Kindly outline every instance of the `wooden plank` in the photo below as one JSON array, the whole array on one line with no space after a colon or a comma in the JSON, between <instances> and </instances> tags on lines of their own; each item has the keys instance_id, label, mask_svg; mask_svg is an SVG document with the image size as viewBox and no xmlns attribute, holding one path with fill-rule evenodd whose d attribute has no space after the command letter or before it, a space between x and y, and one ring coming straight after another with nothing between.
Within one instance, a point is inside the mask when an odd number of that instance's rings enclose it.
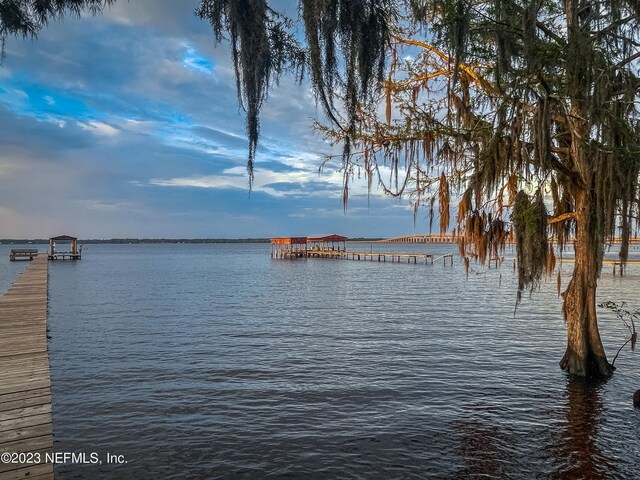
<instances>
[{"instance_id":1,"label":"wooden plank","mask_svg":"<svg viewBox=\"0 0 640 480\"><path fill-rule=\"evenodd\" d=\"M22 340L37 338L46 339L46 336L39 335L42 333L42 325L29 324L16 324L9 322L6 324L0 324L0 329L11 331L2 339L0 339L0 348L3 346L7 346L17 341L22 337ZM40 322L44 324L44 319Z\"/></svg>"},{"instance_id":2,"label":"wooden plank","mask_svg":"<svg viewBox=\"0 0 640 480\"><path fill-rule=\"evenodd\" d=\"M0 299L0 452L39 452L44 463L44 454L53 450L53 438L51 420L51 388L50 369L47 348L47 310L48 260L45 254L36 257ZM30 465L0 463L0 479L7 480L30 478L53 479L53 465L45 463Z\"/></svg>"},{"instance_id":3,"label":"wooden plank","mask_svg":"<svg viewBox=\"0 0 640 480\"><path fill-rule=\"evenodd\" d=\"M20 344L26 345L33 344L46 344L46 330L43 332L37 329L31 329L26 332L21 338L18 338L14 335L7 335L7 337L0 342L0 345L5 348L10 348L15 345ZM7 356L6 352L2 352L3 356ZM41 333L45 333L45 335L41 335ZM8 327L9 329L12 327Z\"/></svg>"},{"instance_id":4,"label":"wooden plank","mask_svg":"<svg viewBox=\"0 0 640 480\"><path fill-rule=\"evenodd\" d=\"M12 472L23 470L30 467L32 468L45 465L49 465L53 466L51 462L47 462L53 452L53 448L39 448L36 450L8 450L9 454L13 452L27 454L28 458L24 458L29 462L21 463L6 463L4 464L0 463L0 478L4 479ZM29 473L26 478L31 478L32 473ZM46 457L48 453L49 458Z\"/></svg>"},{"instance_id":5,"label":"wooden plank","mask_svg":"<svg viewBox=\"0 0 640 480\"><path fill-rule=\"evenodd\" d=\"M45 365L48 361L47 354L45 351L40 353L23 353L8 357L2 360L2 365L8 370L17 367L33 368L38 365L42 364L39 362L45 362Z\"/></svg>"},{"instance_id":6,"label":"wooden plank","mask_svg":"<svg viewBox=\"0 0 640 480\"><path fill-rule=\"evenodd\" d=\"M23 391L18 392L13 392L1 395L0 396L0 404L13 402L18 401L25 398L25 395ZM51 392L50 386L45 388L39 388L33 389L29 391L29 397L33 397L50 396Z\"/></svg>"},{"instance_id":7,"label":"wooden plank","mask_svg":"<svg viewBox=\"0 0 640 480\"><path fill-rule=\"evenodd\" d=\"M53 479L53 464L49 463L41 463L41 464L25 466L21 465L18 465L18 469L2 473L2 480L14 480L37 479Z\"/></svg>"},{"instance_id":8,"label":"wooden plank","mask_svg":"<svg viewBox=\"0 0 640 480\"><path fill-rule=\"evenodd\" d=\"M34 426L47 424L51 427L51 414L41 414L12 420L0 423L0 434L4 436L4 432L9 432L13 430L19 430L27 428Z\"/></svg>"},{"instance_id":9,"label":"wooden plank","mask_svg":"<svg viewBox=\"0 0 640 480\"><path fill-rule=\"evenodd\" d=\"M28 392L35 389L46 388L51 386L50 378L39 378L35 379L23 381L19 383L0 387L0 394L5 394L19 392ZM25 393L26 397L27 393Z\"/></svg>"},{"instance_id":10,"label":"wooden plank","mask_svg":"<svg viewBox=\"0 0 640 480\"><path fill-rule=\"evenodd\" d=\"M51 395L43 395L41 396L30 396L21 398L13 401L0 403L0 414L3 412L21 408L23 408L40 405L51 404Z\"/></svg>"},{"instance_id":11,"label":"wooden plank","mask_svg":"<svg viewBox=\"0 0 640 480\"><path fill-rule=\"evenodd\" d=\"M0 412L0 423L9 423L13 420L19 419L25 417L41 415L47 413L51 414L51 403L46 404L42 405L29 406L6 411Z\"/></svg>"},{"instance_id":12,"label":"wooden plank","mask_svg":"<svg viewBox=\"0 0 640 480\"><path fill-rule=\"evenodd\" d=\"M46 424L42 424L40 425L36 425L24 428L19 430L15 430L7 432L3 432L2 437L0 440L0 447L6 443L13 442L18 440L44 436L49 435L51 430L50 425Z\"/></svg>"},{"instance_id":13,"label":"wooden plank","mask_svg":"<svg viewBox=\"0 0 640 480\"><path fill-rule=\"evenodd\" d=\"M40 381L44 381L50 378L49 372L43 369L39 371L23 372L17 373L10 376L0 377L0 384L4 386L1 388L7 389L12 386L21 386L25 383L31 383Z\"/></svg>"},{"instance_id":14,"label":"wooden plank","mask_svg":"<svg viewBox=\"0 0 640 480\"><path fill-rule=\"evenodd\" d=\"M0 352L0 357L6 358L9 357L14 357L18 355L34 354L47 352L47 344L45 340L30 343L26 342L20 342L20 344L16 344L6 348L4 351Z\"/></svg>"},{"instance_id":15,"label":"wooden plank","mask_svg":"<svg viewBox=\"0 0 640 480\"><path fill-rule=\"evenodd\" d=\"M44 449L52 448L53 440L53 434L46 434L41 436L23 439L5 443L0 445L0 453L5 452L32 452Z\"/></svg>"},{"instance_id":16,"label":"wooden plank","mask_svg":"<svg viewBox=\"0 0 640 480\"><path fill-rule=\"evenodd\" d=\"M46 343L46 329L42 332L42 325L39 329L27 329L24 335L20 338L16 338L16 335L10 334L0 342L0 345L6 348L10 348L13 344L14 345L18 343L25 344L35 344ZM6 328L11 330L12 326L7 326Z\"/></svg>"},{"instance_id":17,"label":"wooden plank","mask_svg":"<svg viewBox=\"0 0 640 480\"><path fill-rule=\"evenodd\" d=\"M13 366L10 370L6 370L0 373L0 379L7 379L14 378L21 375L31 375L35 373L42 372L49 372L47 365L42 365L41 360L38 362L32 362L28 361L21 364L17 366ZM16 357L8 357L7 360L10 360ZM6 365L10 364L6 361ZM2 383L0 380L0 384Z\"/></svg>"}]
</instances>

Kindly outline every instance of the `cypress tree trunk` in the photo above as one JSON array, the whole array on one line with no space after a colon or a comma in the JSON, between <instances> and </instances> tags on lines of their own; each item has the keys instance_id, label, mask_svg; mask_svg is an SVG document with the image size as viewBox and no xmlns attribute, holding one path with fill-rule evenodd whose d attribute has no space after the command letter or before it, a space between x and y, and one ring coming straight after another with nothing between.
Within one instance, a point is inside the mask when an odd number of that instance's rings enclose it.
<instances>
[{"instance_id":1,"label":"cypress tree trunk","mask_svg":"<svg viewBox=\"0 0 640 480\"><path fill-rule=\"evenodd\" d=\"M587 141L591 128L588 101L591 91L590 77L592 56L590 46L589 26L584 19L580 22L578 0L565 0L564 5L566 18L568 55L567 82L570 101L570 113L567 117L567 123L571 132L570 160L580 179L573 184L576 220L575 266L572 278L563 295L564 302L563 309L567 330L567 349L560 363L561 368L574 375L609 377L614 370L607 360L598 329L596 311L596 289L602 257L603 244L595 210L597 206L593 164L587 150Z\"/></svg>"},{"instance_id":2,"label":"cypress tree trunk","mask_svg":"<svg viewBox=\"0 0 640 480\"><path fill-rule=\"evenodd\" d=\"M583 189L576 194L576 220L577 226L575 250L575 264L573 276L567 288L563 294L564 304L563 308L565 320L567 324L567 349L560 363L561 368L569 373L581 376L610 376L614 370L607 360L598 329L596 311L596 292L598 272L599 251L601 247L595 238L593 221L591 196L588 190Z\"/></svg>"}]
</instances>

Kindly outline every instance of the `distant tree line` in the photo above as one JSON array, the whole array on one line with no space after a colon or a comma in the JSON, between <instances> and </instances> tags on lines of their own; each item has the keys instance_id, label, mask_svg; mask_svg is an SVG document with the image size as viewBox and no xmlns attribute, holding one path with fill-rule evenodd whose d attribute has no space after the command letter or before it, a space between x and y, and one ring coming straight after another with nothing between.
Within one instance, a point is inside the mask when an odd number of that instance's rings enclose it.
<instances>
[{"instance_id":1,"label":"distant tree line","mask_svg":"<svg viewBox=\"0 0 640 480\"><path fill-rule=\"evenodd\" d=\"M224 238L204 238L176 239L154 238L115 238L111 239L79 239L78 242L82 244L154 244L171 243L175 244L180 243L198 244L205 243L270 243L270 238L236 238L232 239ZM49 244L49 239L0 239L0 244Z\"/></svg>"}]
</instances>

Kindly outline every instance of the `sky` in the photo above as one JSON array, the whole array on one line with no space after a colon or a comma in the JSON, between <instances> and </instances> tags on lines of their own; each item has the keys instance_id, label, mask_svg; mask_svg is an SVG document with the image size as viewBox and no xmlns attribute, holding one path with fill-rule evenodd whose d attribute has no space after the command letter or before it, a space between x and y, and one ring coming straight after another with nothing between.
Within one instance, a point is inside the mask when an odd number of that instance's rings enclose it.
<instances>
[{"instance_id":1,"label":"sky","mask_svg":"<svg viewBox=\"0 0 640 480\"><path fill-rule=\"evenodd\" d=\"M261 114L261 137L256 160L254 189L249 192L246 168L247 148L243 111L239 110L228 42L215 46L209 24L193 15L199 0L120 0L101 15L52 21L35 40L8 38L5 58L0 67L0 238L44 238L65 233L83 238L242 238L337 233L351 237L387 237L429 232L426 212L415 219L407 201L390 198L375 188L368 197L364 180L354 180L346 213L342 205L342 175L337 166L318 171L324 157L332 148L311 128L319 113L309 86L285 77L271 92Z\"/></svg>"}]
</instances>

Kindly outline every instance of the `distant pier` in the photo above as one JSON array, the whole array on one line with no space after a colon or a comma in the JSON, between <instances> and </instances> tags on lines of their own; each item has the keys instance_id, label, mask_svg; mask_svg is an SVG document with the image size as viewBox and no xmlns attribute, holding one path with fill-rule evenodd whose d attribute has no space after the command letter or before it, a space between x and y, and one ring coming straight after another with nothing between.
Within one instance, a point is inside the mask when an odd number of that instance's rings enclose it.
<instances>
[{"instance_id":1,"label":"distant pier","mask_svg":"<svg viewBox=\"0 0 640 480\"><path fill-rule=\"evenodd\" d=\"M432 254L408 253L352 251L312 250L308 250L305 256L308 258L328 258L349 260L386 262L399 263L403 262L416 264L418 263L433 264L435 259ZM448 261L453 264L453 254L446 254L438 257L444 259L444 264Z\"/></svg>"},{"instance_id":2,"label":"distant pier","mask_svg":"<svg viewBox=\"0 0 640 480\"><path fill-rule=\"evenodd\" d=\"M311 258L353 260L399 263L416 263L433 264L435 259L432 254L387 252L361 251L346 251L346 244L347 238L335 234L330 235L306 237L277 237L271 239L271 257L281 259ZM437 258L442 258L445 264L449 261L453 265L453 254L446 254Z\"/></svg>"},{"instance_id":3,"label":"distant pier","mask_svg":"<svg viewBox=\"0 0 640 480\"><path fill-rule=\"evenodd\" d=\"M0 479L26 479L53 480L53 463L47 463L45 455L53 451L53 441L51 411L51 385L47 343L47 301L48 259L46 254L36 257L0 300L0 454L9 453L15 455L7 461L0 462Z\"/></svg>"},{"instance_id":4,"label":"distant pier","mask_svg":"<svg viewBox=\"0 0 640 480\"><path fill-rule=\"evenodd\" d=\"M379 240L376 242L381 243L453 243L457 243L460 237L456 234L417 234L415 235L410 235Z\"/></svg>"},{"instance_id":5,"label":"distant pier","mask_svg":"<svg viewBox=\"0 0 640 480\"><path fill-rule=\"evenodd\" d=\"M453 232L448 234L419 234L396 237L379 240L376 243L442 243L446 244L451 243L457 243L462 236ZM621 240L618 236L614 238L610 238L606 243L608 245L617 245L621 244ZM633 237L629 239L629 245L640 245L640 237ZM572 238L569 238L565 240L565 245L572 245L576 239ZM553 237L549 237L549 243L557 243L557 239ZM506 243L514 243L514 239L510 237Z\"/></svg>"}]
</instances>

